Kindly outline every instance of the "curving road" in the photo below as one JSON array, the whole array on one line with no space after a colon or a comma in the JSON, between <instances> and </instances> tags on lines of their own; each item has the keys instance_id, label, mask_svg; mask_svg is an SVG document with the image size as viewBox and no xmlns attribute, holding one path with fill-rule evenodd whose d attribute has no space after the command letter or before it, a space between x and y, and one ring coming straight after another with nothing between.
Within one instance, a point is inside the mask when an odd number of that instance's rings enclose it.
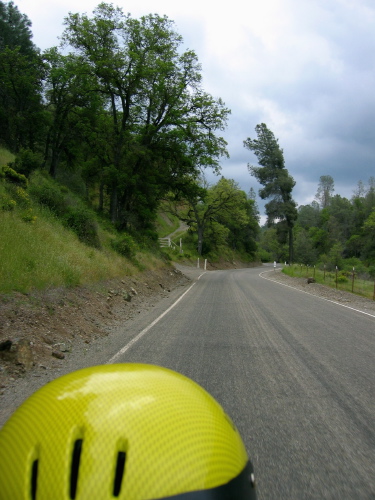
<instances>
[{"instance_id":1,"label":"curving road","mask_svg":"<svg viewBox=\"0 0 375 500\"><path fill-rule=\"evenodd\" d=\"M255 467L259 499L352 499L375 499L375 317L348 309L267 280L259 268L240 270L207 272L200 277L184 296L170 298L163 310L156 308L133 325L133 330L124 332L117 344L102 350L101 355L107 357L107 362L139 362L157 364L176 370L190 377L207 389L223 406L239 428Z\"/></svg>"}]
</instances>

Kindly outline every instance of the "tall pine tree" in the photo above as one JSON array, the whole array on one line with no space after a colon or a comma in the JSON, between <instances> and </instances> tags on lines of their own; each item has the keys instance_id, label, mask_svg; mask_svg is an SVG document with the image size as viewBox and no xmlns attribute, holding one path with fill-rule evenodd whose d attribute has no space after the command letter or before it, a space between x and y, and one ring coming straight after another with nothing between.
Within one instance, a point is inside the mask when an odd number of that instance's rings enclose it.
<instances>
[{"instance_id":1,"label":"tall pine tree","mask_svg":"<svg viewBox=\"0 0 375 500\"><path fill-rule=\"evenodd\" d=\"M285 166L283 151L280 147L272 131L267 128L266 124L262 123L256 126L257 139L247 138L244 142L244 147L248 149L254 153L258 160L258 166L248 165L249 171L264 187L259 190L259 194L261 198L270 200L265 206L268 226L272 226L276 222L287 227L289 248L289 262L293 262L293 229L297 216L296 204L292 197L292 190L295 185L295 181L289 174Z\"/></svg>"}]
</instances>

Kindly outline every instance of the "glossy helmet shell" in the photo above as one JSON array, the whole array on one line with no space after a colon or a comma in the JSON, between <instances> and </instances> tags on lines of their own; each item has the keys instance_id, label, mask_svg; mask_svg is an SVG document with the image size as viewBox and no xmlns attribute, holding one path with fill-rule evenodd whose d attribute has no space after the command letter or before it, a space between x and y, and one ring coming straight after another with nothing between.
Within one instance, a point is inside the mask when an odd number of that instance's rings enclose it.
<instances>
[{"instance_id":1,"label":"glossy helmet shell","mask_svg":"<svg viewBox=\"0 0 375 500\"><path fill-rule=\"evenodd\" d=\"M181 498L205 498L204 492L220 493L207 498L250 498L253 492L252 472L244 445L237 430L220 405L201 387L189 379L170 370L150 365L134 364L119 364L90 367L64 376L49 383L34 394L15 412L0 432L0 499L56 500L63 499L156 499L175 497L190 492L191 496ZM239 486L238 497L229 491L228 496L219 495L234 482Z\"/></svg>"}]
</instances>

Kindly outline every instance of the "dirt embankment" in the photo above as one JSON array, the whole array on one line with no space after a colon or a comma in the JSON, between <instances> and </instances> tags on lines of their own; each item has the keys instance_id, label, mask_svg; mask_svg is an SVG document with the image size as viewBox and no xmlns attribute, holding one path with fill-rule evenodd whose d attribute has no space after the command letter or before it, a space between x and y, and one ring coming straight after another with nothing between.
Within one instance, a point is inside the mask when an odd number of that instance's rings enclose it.
<instances>
[{"instance_id":1,"label":"dirt embankment","mask_svg":"<svg viewBox=\"0 0 375 500\"><path fill-rule=\"evenodd\" d=\"M109 334L109 326L117 320L126 321L150 306L175 287L186 284L190 280L175 268L166 268L161 270L144 272L134 277L127 277L94 285L69 289L62 288L28 294L15 293L11 295L0 295L0 395L5 391L9 384L21 377L25 378L32 369L49 370L59 366L67 353L84 344L89 344L99 338Z\"/></svg>"}]
</instances>

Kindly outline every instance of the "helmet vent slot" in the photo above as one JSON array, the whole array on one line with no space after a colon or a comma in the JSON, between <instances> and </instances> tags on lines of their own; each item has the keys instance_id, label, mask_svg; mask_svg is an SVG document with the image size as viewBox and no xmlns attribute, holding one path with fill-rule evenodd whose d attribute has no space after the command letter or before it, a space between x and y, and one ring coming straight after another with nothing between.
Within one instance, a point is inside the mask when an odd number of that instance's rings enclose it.
<instances>
[{"instance_id":1,"label":"helmet vent slot","mask_svg":"<svg viewBox=\"0 0 375 500\"><path fill-rule=\"evenodd\" d=\"M82 449L83 439L77 439L74 443L74 447L73 449L71 465L70 484L70 499L73 500L76 498L77 489L79 472L80 462Z\"/></svg>"},{"instance_id":2,"label":"helmet vent slot","mask_svg":"<svg viewBox=\"0 0 375 500\"><path fill-rule=\"evenodd\" d=\"M33 461L31 471L31 500L36 500L37 485L38 471L38 459L37 459Z\"/></svg>"},{"instance_id":3,"label":"helmet vent slot","mask_svg":"<svg viewBox=\"0 0 375 500\"><path fill-rule=\"evenodd\" d=\"M120 495L122 483L123 478L125 469L126 453L123 451L119 451L117 455L117 459L115 473L114 482L113 495L114 497L118 497Z\"/></svg>"}]
</instances>

